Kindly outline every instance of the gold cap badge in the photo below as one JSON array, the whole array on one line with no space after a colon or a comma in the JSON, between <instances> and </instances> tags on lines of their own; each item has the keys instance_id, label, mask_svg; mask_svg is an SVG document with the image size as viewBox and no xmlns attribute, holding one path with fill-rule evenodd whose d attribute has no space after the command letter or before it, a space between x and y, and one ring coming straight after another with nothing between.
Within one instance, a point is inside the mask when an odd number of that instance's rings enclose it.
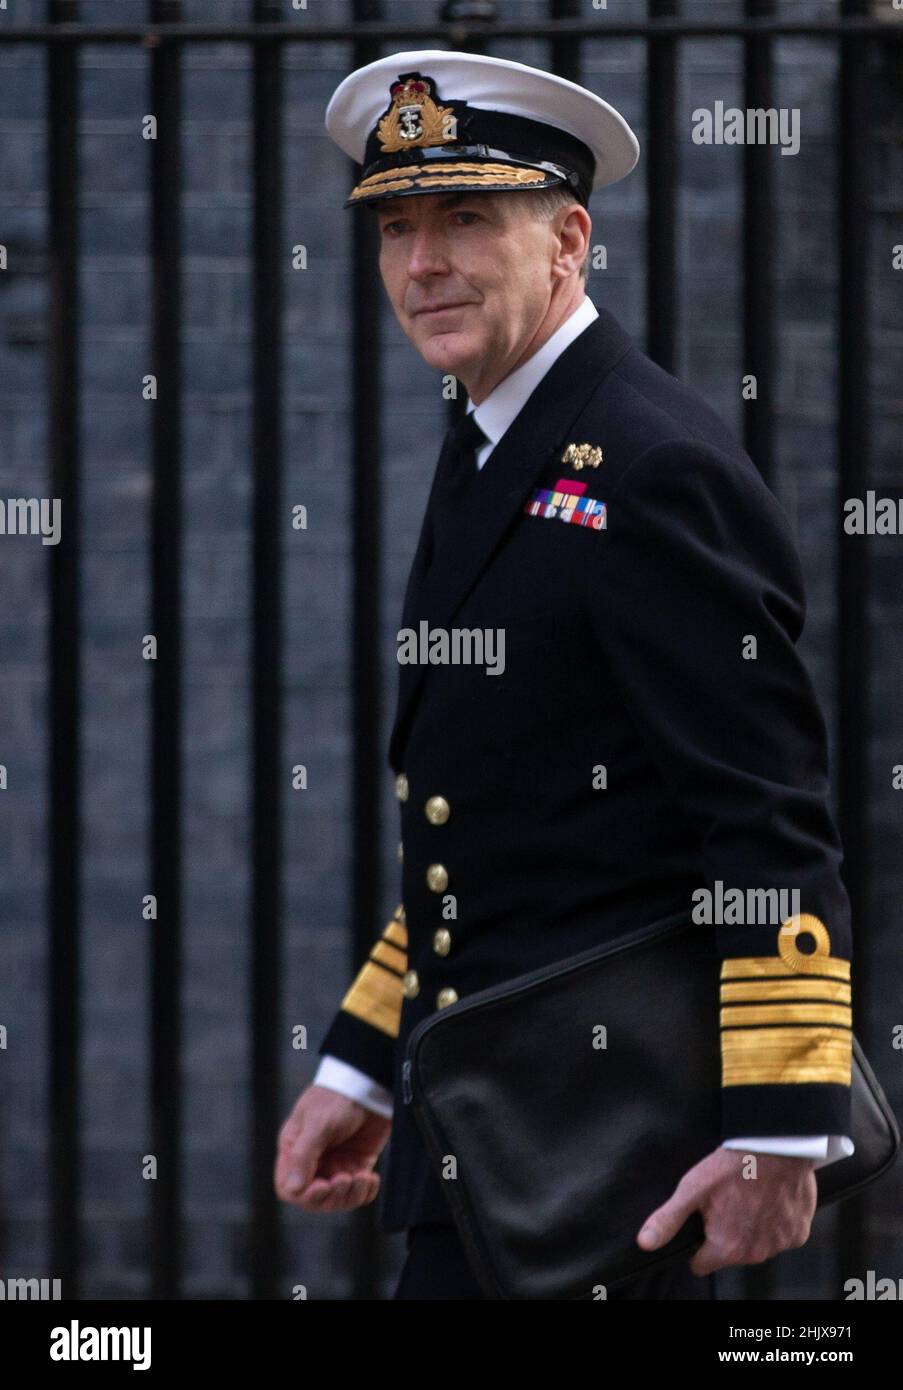
<instances>
[{"instance_id":1,"label":"gold cap badge","mask_svg":"<svg viewBox=\"0 0 903 1390\"><path fill-rule=\"evenodd\" d=\"M382 151L390 153L415 147L432 146L455 143L457 118L452 108L438 105L431 96L432 86L430 79L412 76L393 84L390 89L391 105L378 124L377 135Z\"/></svg>"}]
</instances>

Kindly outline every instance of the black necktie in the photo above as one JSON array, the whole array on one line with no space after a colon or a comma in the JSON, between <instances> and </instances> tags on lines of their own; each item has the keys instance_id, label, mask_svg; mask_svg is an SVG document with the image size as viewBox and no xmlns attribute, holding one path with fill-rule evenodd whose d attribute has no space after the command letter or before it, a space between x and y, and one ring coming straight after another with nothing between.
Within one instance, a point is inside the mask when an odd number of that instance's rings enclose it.
<instances>
[{"instance_id":1,"label":"black necktie","mask_svg":"<svg viewBox=\"0 0 903 1390\"><path fill-rule=\"evenodd\" d=\"M448 431L444 440L438 468L437 487L431 511L431 546L426 568L430 568L441 539L444 516L464 495L477 476L476 453L487 441L487 437L474 418L474 411L461 417Z\"/></svg>"},{"instance_id":2,"label":"black necktie","mask_svg":"<svg viewBox=\"0 0 903 1390\"><path fill-rule=\"evenodd\" d=\"M487 441L487 437L475 419L474 411L461 417L447 432L442 449L442 485L447 490L455 490L471 481L477 474L476 453Z\"/></svg>"}]
</instances>

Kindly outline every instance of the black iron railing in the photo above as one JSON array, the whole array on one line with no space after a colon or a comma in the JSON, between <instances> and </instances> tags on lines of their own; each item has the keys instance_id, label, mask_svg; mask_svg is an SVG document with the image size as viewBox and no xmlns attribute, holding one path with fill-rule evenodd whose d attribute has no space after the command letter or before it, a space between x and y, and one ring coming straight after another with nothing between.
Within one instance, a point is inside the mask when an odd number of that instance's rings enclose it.
<instances>
[{"instance_id":1,"label":"black iron railing","mask_svg":"<svg viewBox=\"0 0 903 1390\"><path fill-rule=\"evenodd\" d=\"M817 22L785 21L770 0L748 0L743 19L705 22L680 18L678 0L650 0L648 21L627 23L590 13L578 0L550 0L544 22L514 23L496 19L494 0L447 0L433 25L385 23L383 0L353 0L353 25L285 24L283 4L255 0L252 24L182 24L180 0L150 0L147 25L83 25L78 0L48 0L46 23L18 28L0 25L0 45L43 45L48 68L50 295L49 395L51 494L77 519L81 474L78 385L78 57L82 45L133 44L149 48L158 136L151 147L154 372L160 401L153 428L152 615L160 650L153 669L151 868L160 911L150 949L152 1146L160 1167L152 1192L153 1297L177 1297L182 1269L180 1108L181 740L181 494L183 417L180 330L182 315L180 195L181 54L188 45L226 42L254 47L253 674L252 978L251 1263L254 1297L274 1297L280 1268L278 1211L272 1188L273 1141L280 1122L280 1058L275 1007L280 971L281 568L277 517L282 469L280 427L282 295L279 260L282 196L281 57L286 45L346 41L349 71L381 55L386 45L442 45L481 50L491 39L547 40L550 71L579 80L582 41L607 37L642 42L647 53L647 349L665 368L673 368L677 345L675 74L679 46L701 39L743 40L746 106L771 106L774 41L783 37L822 39L840 51L839 170L835 191L840 281L836 319L840 364L838 443L840 496L862 495L869 475L867 192L861 146L869 46L900 43L903 28L872 15L865 0L846 0L836 15ZM75 1298L81 1264L79 1134L80 689L79 530L73 519L51 551L50 694L50 1080L52 1269ZM379 438L380 305L376 251L367 222L357 217L353 238L352 341L369 347L350 361L354 513L353 823L352 960L360 960L379 930L381 793L379 612L380 602L379 470L373 468L373 441ZM868 575L863 547L838 546L839 786L846 881L855 904L866 902L866 723ZM775 214L771 150L751 144L744 153L744 364L758 379L759 395L745 413L746 445L767 478L774 463L773 359L775 299L771 282ZM355 1295L372 1295L378 1243L371 1211L357 1229ZM848 1202L840 1217L842 1269L865 1268L862 1210ZM869 998L863 954L857 962L859 1017ZM755 1273L749 1291L767 1293L768 1274Z\"/></svg>"}]
</instances>

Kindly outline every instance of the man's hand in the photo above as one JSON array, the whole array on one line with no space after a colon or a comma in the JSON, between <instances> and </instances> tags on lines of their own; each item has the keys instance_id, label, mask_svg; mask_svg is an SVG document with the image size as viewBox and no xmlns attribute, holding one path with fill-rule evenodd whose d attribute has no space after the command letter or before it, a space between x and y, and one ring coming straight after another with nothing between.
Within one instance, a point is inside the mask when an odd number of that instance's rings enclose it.
<instances>
[{"instance_id":1,"label":"man's hand","mask_svg":"<svg viewBox=\"0 0 903 1390\"><path fill-rule=\"evenodd\" d=\"M349 1211L373 1201L379 1189L380 1177L372 1170L391 1132L391 1121L363 1107L350 1099L322 1086L311 1085L303 1091L279 1133L274 1185L278 1198L310 1211Z\"/></svg>"},{"instance_id":2,"label":"man's hand","mask_svg":"<svg viewBox=\"0 0 903 1390\"><path fill-rule=\"evenodd\" d=\"M690 1260L689 1269L700 1277L721 1268L762 1263L782 1251L801 1247L808 1239L818 1196L813 1159L756 1153L757 1177L744 1178L745 1153L720 1147L686 1173L667 1202L649 1215L636 1240L645 1251L663 1246L676 1235L691 1213L698 1210L702 1214L706 1239Z\"/></svg>"}]
</instances>

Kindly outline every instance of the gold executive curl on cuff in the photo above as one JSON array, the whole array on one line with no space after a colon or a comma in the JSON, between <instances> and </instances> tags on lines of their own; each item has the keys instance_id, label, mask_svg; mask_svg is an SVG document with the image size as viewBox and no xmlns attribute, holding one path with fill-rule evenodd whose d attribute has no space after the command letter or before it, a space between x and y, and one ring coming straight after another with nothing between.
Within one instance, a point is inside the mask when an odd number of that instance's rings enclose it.
<instances>
[{"instance_id":1,"label":"gold executive curl on cuff","mask_svg":"<svg viewBox=\"0 0 903 1390\"><path fill-rule=\"evenodd\" d=\"M400 904L378 940L374 945L366 962L352 983L341 1002L340 1008L393 1038L398 1037L402 1000L402 980L407 964L407 931L404 919L404 909Z\"/></svg>"},{"instance_id":2,"label":"gold executive curl on cuff","mask_svg":"<svg viewBox=\"0 0 903 1390\"><path fill-rule=\"evenodd\" d=\"M778 949L782 958L794 971L811 971L814 962L830 958L830 937L825 924L817 917L811 914L798 914L787 919L782 925L778 934ZM815 950L810 953L800 952L797 942L799 934L810 934L815 942Z\"/></svg>"},{"instance_id":3,"label":"gold executive curl on cuff","mask_svg":"<svg viewBox=\"0 0 903 1390\"><path fill-rule=\"evenodd\" d=\"M740 957L721 962L721 1034L722 1086L743 1085L829 1083L850 1086L852 1062L852 1030L850 962L830 955L830 936L824 923L812 914L798 914L784 921L777 935L777 957ZM813 952L801 952L797 937L807 932L816 944Z\"/></svg>"}]
</instances>

